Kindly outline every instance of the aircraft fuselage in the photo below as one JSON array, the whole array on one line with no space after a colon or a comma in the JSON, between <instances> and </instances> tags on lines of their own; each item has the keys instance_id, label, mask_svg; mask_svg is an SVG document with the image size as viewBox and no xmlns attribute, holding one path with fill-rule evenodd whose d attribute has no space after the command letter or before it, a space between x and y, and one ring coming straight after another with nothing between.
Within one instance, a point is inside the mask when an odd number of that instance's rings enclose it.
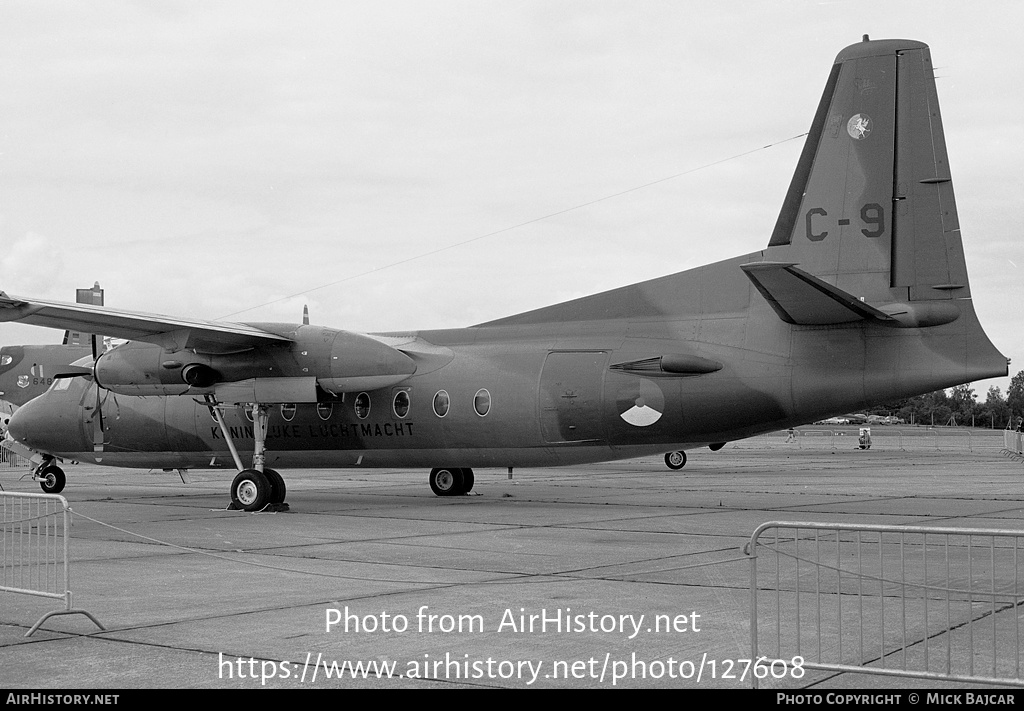
<instances>
[{"instance_id":1,"label":"aircraft fuselage","mask_svg":"<svg viewBox=\"0 0 1024 711\"><path fill-rule=\"evenodd\" d=\"M970 301L959 302L960 317L948 324L920 329L895 328L861 322L826 326L784 324L758 296L737 265L767 258L769 253L756 253L697 269L593 297L607 299L609 319L486 325L471 328L376 335L413 359L417 372L392 386L322 398L322 402L271 405L267 437L267 466L280 467L554 466L627 458L730 441L1005 371L1005 359L988 343L970 337L978 328ZM232 466L224 435L199 396L141 397L101 391L104 426L104 451L94 453L92 435L95 386L90 379L75 378L29 404L19 418L28 422L37 408L51 421L57 411L68 425L26 432L26 444L61 457L118 466L203 468ZM253 447L253 425L243 406L225 409L226 430L243 456ZM659 304L668 299L691 298L690 315L659 315ZM702 301L726 293L733 304L716 303L713 314ZM628 295L630 318L617 318L614 308ZM683 283L698 285L691 294L676 293ZM636 318L638 294L647 318ZM532 319L559 318L557 310Z\"/></svg>"}]
</instances>

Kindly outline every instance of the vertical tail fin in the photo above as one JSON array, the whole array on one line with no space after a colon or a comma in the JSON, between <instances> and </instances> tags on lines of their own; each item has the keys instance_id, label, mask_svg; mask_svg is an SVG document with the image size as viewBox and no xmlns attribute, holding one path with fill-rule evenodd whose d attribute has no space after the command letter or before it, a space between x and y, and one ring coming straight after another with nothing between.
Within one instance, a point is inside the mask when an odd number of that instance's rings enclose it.
<instances>
[{"instance_id":1,"label":"vertical tail fin","mask_svg":"<svg viewBox=\"0 0 1024 711\"><path fill-rule=\"evenodd\" d=\"M798 264L801 269L871 305L970 297L970 293L929 50L926 44L907 40L863 41L838 53L769 245L769 258Z\"/></svg>"}]
</instances>

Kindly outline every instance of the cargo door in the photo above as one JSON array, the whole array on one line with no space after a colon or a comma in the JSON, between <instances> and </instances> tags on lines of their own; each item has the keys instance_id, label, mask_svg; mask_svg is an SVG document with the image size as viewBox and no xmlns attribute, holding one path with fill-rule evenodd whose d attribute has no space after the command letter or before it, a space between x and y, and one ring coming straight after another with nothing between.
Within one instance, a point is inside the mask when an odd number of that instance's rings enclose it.
<instances>
[{"instance_id":1,"label":"cargo door","mask_svg":"<svg viewBox=\"0 0 1024 711\"><path fill-rule=\"evenodd\" d=\"M544 440L550 443L592 441L604 441L606 437L601 417L603 384L608 353L591 351L575 352L552 352L548 354L541 375L539 396L540 416Z\"/></svg>"}]
</instances>

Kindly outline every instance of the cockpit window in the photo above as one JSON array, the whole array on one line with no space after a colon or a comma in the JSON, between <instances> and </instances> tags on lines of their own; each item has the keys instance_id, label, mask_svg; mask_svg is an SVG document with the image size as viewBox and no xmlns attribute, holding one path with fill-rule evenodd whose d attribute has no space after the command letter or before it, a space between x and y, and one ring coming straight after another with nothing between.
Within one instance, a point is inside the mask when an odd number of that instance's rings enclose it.
<instances>
[{"instance_id":1,"label":"cockpit window","mask_svg":"<svg viewBox=\"0 0 1024 711\"><path fill-rule=\"evenodd\" d=\"M13 361L13 357L9 355L2 355L0 358L0 367L9 365Z\"/></svg>"},{"instance_id":2,"label":"cockpit window","mask_svg":"<svg viewBox=\"0 0 1024 711\"><path fill-rule=\"evenodd\" d=\"M72 378L56 378L51 386L51 390L55 392L60 391L65 391L69 389L71 382Z\"/></svg>"}]
</instances>

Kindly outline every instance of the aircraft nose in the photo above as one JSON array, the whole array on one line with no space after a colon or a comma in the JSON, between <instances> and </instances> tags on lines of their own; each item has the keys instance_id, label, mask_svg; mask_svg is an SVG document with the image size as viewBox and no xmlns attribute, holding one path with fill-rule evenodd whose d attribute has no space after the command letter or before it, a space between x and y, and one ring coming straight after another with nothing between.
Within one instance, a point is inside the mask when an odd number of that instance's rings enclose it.
<instances>
[{"instance_id":1,"label":"aircraft nose","mask_svg":"<svg viewBox=\"0 0 1024 711\"><path fill-rule=\"evenodd\" d=\"M25 442L26 435L31 430L31 426L28 421L32 418L26 414L26 409L31 405L31 401L11 414L7 423L7 434L13 439L20 442Z\"/></svg>"},{"instance_id":2,"label":"aircraft nose","mask_svg":"<svg viewBox=\"0 0 1024 711\"><path fill-rule=\"evenodd\" d=\"M10 418L7 428L8 435L15 440L35 449L46 451L46 434L51 431L54 423L48 422L47 409L41 398L35 398L17 409Z\"/></svg>"},{"instance_id":3,"label":"aircraft nose","mask_svg":"<svg viewBox=\"0 0 1024 711\"><path fill-rule=\"evenodd\" d=\"M24 404L12 415L8 427L8 436L36 451L54 455L67 456L90 450L84 438L81 401L82 385L71 383L68 387L61 390L52 389Z\"/></svg>"}]
</instances>

